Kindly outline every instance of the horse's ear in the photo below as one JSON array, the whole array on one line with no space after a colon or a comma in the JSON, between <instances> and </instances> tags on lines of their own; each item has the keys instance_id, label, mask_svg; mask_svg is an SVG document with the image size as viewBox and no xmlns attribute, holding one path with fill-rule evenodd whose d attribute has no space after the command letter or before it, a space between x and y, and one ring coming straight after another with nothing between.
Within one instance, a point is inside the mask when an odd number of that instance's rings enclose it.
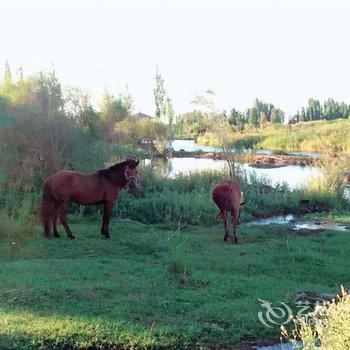
<instances>
[{"instance_id":1,"label":"horse's ear","mask_svg":"<svg viewBox=\"0 0 350 350\"><path fill-rule=\"evenodd\" d=\"M127 166L128 166L133 169L137 167L139 163L139 161L132 160L128 160L128 162Z\"/></svg>"}]
</instances>

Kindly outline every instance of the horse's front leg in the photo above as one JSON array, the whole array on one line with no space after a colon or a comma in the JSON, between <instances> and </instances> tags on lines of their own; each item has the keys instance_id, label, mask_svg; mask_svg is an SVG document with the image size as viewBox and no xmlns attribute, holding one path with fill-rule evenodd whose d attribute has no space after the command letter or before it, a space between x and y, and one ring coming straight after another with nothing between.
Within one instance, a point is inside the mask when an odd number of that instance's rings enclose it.
<instances>
[{"instance_id":1,"label":"horse's front leg","mask_svg":"<svg viewBox=\"0 0 350 350\"><path fill-rule=\"evenodd\" d=\"M109 229L109 224L110 218L114 204L114 202L108 202L104 204L104 209L103 220L101 230L101 234L105 236L105 238L110 238Z\"/></svg>"}]
</instances>

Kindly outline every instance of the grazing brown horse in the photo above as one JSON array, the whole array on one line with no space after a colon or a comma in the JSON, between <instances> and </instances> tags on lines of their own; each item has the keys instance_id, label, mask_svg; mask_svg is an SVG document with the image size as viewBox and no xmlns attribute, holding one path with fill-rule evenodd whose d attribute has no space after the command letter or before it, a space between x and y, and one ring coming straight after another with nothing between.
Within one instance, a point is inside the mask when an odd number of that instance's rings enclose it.
<instances>
[{"instance_id":1,"label":"grazing brown horse","mask_svg":"<svg viewBox=\"0 0 350 350\"><path fill-rule=\"evenodd\" d=\"M233 243L238 243L236 232L240 217L241 210L243 197L243 193L239 184L234 180L227 180L220 183L213 189L212 196L213 200L220 210L218 217L221 215L224 223L224 231L225 229L224 241L226 242L229 237L227 221L227 212L231 212L233 228L233 237L229 240Z\"/></svg>"},{"instance_id":2,"label":"grazing brown horse","mask_svg":"<svg viewBox=\"0 0 350 350\"><path fill-rule=\"evenodd\" d=\"M66 213L70 201L84 205L97 204L104 204L104 209L103 220L101 229L101 233L105 238L109 238L109 223L112 210L121 190L127 185L132 189L136 187L138 180L138 176L137 167L140 162L129 159L106 169L100 170L94 173L82 173L71 171L63 170L49 177L45 182L43 195L42 210L41 210L45 236L49 238L53 227L53 236L59 237L57 229L57 218L59 218L69 238L75 238L68 225Z\"/></svg>"}]
</instances>

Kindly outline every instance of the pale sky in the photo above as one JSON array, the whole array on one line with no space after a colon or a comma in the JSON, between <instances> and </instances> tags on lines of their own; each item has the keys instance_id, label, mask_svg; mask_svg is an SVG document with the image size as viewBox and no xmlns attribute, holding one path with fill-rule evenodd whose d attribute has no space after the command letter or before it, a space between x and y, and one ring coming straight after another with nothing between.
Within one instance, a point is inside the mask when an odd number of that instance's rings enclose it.
<instances>
[{"instance_id":1,"label":"pale sky","mask_svg":"<svg viewBox=\"0 0 350 350\"><path fill-rule=\"evenodd\" d=\"M20 67L28 74L51 69L53 63L57 75L63 85L79 86L88 90L95 101L99 98L105 89L117 94L127 86L134 99L136 110L154 115L153 89L155 72L157 65L165 80L166 91L172 99L176 113L192 110L194 106L190 102L195 92L210 89L216 92L218 106L229 110L232 106L244 111L257 98L272 103L291 114L306 104L309 96L322 100L330 97L350 103L350 1L194 1L52 1L0 1L0 65L9 60L13 74Z\"/></svg>"}]
</instances>

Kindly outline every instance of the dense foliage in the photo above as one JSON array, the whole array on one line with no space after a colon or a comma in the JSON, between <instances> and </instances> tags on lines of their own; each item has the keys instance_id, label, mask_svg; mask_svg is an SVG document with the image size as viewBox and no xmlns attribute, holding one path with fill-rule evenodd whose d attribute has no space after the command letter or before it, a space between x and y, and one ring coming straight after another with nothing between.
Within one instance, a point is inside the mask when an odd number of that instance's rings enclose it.
<instances>
[{"instance_id":1,"label":"dense foliage","mask_svg":"<svg viewBox=\"0 0 350 350\"><path fill-rule=\"evenodd\" d=\"M343 287L338 298L317 307L314 312L308 314L303 316L298 316L295 321L295 328L291 336L288 335L288 331L282 326L282 334L293 344L293 348L297 350L339 350L348 349L350 342L350 295Z\"/></svg>"},{"instance_id":2,"label":"dense foliage","mask_svg":"<svg viewBox=\"0 0 350 350\"><path fill-rule=\"evenodd\" d=\"M264 102L256 99L253 106L242 112L234 108L232 108L229 114L224 111L218 116L226 121L226 132L230 133L234 133L238 131L251 133L252 130L258 133L263 132L270 126L276 125L276 130L284 130L277 127L284 123L286 118L284 111L274 106L273 104ZM176 127L176 132L179 137L183 137L199 139L202 138L209 141L205 143L217 143L218 136L212 131L218 123L218 119L211 113L199 110L192 111L178 116ZM305 122L325 120L349 119L350 115L350 106L342 102L340 103L331 99L326 100L323 105L317 100L309 98L308 105L295 115L288 118L288 124L295 124L301 122ZM284 149L282 144L278 149ZM300 137L294 133L294 137ZM277 136L277 143L280 141ZM237 139L241 136L236 135Z\"/></svg>"},{"instance_id":3,"label":"dense foliage","mask_svg":"<svg viewBox=\"0 0 350 350\"><path fill-rule=\"evenodd\" d=\"M255 148L275 150L298 151L309 151L326 152L330 150L337 152L350 153L350 139L348 136L350 133L350 119L336 119L338 120L325 121L321 120L317 121L304 122L300 122L296 124L281 124L277 125L267 124L260 128L248 127L243 131L239 132L232 130L228 131L228 142L232 147L241 148L239 147L255 149ZM197 138L198 143L214 146L220 146L219 136L210 130Z\"/></svg>"},{"instance_id":4,"label":"dense foliage","mask_svg":"<svg viewBox=\"0 0 350 350\"><path fill-rule=\"evenodd\" d=\"M101 99L98 110L94 108L87 93L80 89L75 87L63 89L54 72L41 73L25 77L21 75L16 81L12 78L10 67L6 63L4 79L0 84L0 150L1 174L5 177L7 185L11 187L16 186L27 190L33 186L37 188L42 182L43 178L62 168L88 171L94 169L104 167L113 157L117 159L125 154L120 148L138 149L143 143L152 145L154 140L161 140L164 144L167 136L167 129L163 124L141 114L133 114L132 97L128 94L115 96L106 91Z\"/></svg>"}]
</instances>

